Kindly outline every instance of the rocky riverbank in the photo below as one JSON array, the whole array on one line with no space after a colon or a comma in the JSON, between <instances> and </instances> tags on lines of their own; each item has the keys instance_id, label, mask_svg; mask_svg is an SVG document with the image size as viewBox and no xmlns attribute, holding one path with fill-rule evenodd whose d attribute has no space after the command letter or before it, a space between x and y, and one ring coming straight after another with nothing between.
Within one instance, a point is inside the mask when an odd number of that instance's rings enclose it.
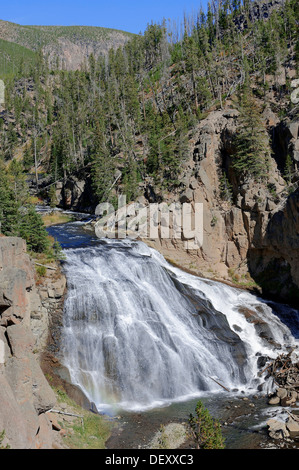
<instances>
[{"instance_id":1,"label":"rocky riverbank","mask_svg":"<svg viewBox=\"0 0 299 470\"><path fill-rule=\"evenodd\" d=\"M267 405L268 399L267 395L260 394L251 396L232 396L228 394L215 397L202 397L201 400L212 416L220 422L222 434L225 440L225 449L248 449L252 450L263 449L299 449L299 442L296 438L284 437L280 434L278 438L273 438L268 422L272 420L279 421L281 427L287 419L287 412L281 409ZM189 402L173 404L168 407L149 411L142 413L122 413L117 418L111 436L106 443L107 449L194 449L195 445L188 433L188 418L190 413L194 414L197 401L196 399Z\"/></svg>"},{"instance_id":2,"label":"rocky riverbank","mask_svg":"<svg viewBox=\"0 0 299 470\"><path fill-rule=\"evenodd\" d=\"M59 359L61 340L60 335L62 323L64 298L66 293L66 279L59 266L53 263L42 277L37 275L32 261L26 252L26 244L22 239L2 237L0 241L0 348L1 357L0 374L2 397L0 404L0 433L5 430L5 437L2 445L8 445L12 448L65 448L63 421L58 427L54 414L50 412L54 407L62 415L74 411L71 405L63 410L57 405L57 394L52 390L61 390L72 398L80 407L88 412L96 410L77 387L72 384L67 370L61 366ZM298 400L298 361L290 360L290 356L279 356L276 361L265 363L263 373L272 375L277 382L277 392L267 398L271 418L268 422L268 437L273 438L274 446L296 447L298 436L297 406ZM222 412L222 425L224 430L251 415L254 416L257 402L244 396L240 405L228 404ZM160 440L172 441L173 433L183 428L174 426L167 427L163 434L153 427L147 441L156 443ZM117 445L118 438L112 436L108 446ZM280 417L282 411L286 412L284 419ZM64 415L65 424L70 418ZM190 445L182 442L179 446ZM71 430L66 436L72 434Z\"/></svg>"},{"instance_id":3,"label":"rocky riverbank","mask_svg":"<svg viewBox=\"0 0 299 470\"><path fill-rule=\"evenodd\" d=\"M71 384L66 370L62 368L57 358L59 350L64 298L66 291L66 279L60 268L59 263L50 263L43 276L37 275L33 260L27 254L25 241L19 238L0 237L0 417L0 448L21 449L62 449L66 448L104 446L103 436L108 437L111 425L98 415L93 418L92 406L80 390ZM84 418L86 432L94 426L101 431L91 443L87 444L88 436L83 433L84 439L76 430Z\"/></svg>"},{"instance_id":4,"label":"rocky riverbank","mask_svg":"<svg viewBox=\"0 0 299 470\"><path fill-rule=\"evenodd\" d=\"M276 390L269 397L269 405L280 407L282 410L286 410L287 416L285 420L275 418L271 418L267 423L270 437L277 440L287 440L294 439L299 442L299 410L297 403L299 400L299 363L298 358L292 351L288 354L284 355L279 355L275 360L270 362L264 370L268 377L272 377L274 380L277 386Z\"/></svg>"},{"instance_id":5,"label":"rocky riverbank","mask_svg":"<svg viewBox=\"0 0 299 470\"><path fill-rule=\"evenodd\" d=\"M0 241L0 341L2 349L0 368L0 387L1 391L0 410L0 432L5 432L2 445L17 449L52 448L52 427L46 413L56 404L56 398L40 367L39 360L39 351L46 341L47 319L35 283L35 271L31 261L26 251L26 244L22 239L3 237Z\"/></svg>"}]
</instances>

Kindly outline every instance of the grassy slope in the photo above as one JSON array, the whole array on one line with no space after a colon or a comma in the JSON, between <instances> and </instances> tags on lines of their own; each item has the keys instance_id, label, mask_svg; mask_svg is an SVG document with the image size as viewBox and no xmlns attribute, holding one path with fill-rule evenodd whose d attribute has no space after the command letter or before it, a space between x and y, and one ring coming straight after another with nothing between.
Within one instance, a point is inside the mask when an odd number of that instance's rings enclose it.
<instances>
[{"instance_id":1,"label":"grassy slope","mask_svg":"<svg viewBox=\"0 0 299 470\"><path fill-rule=\"evenodd\" d=\"M19 68L21 61L23 60L26 67L30 66L31 64L34 65L36 58L36 54L29 49L14 43L10 42L0 39L0 78L5 79L15 75L16 72Z\"/></svg>"},{"instance_id":2,"label":"grassy slope","mask_svg":"<svg viewBox=\"0 0 299 470\"><path fill-rule=\"evenodd\" d=\"M58 423L65 431L65 437L62 439L62 443L70 449L105 449L105 444L111 433L114 423L109 418L102 415L95 414L80 407L71 399L67 395L63 390L54 388L58 404L57 408L60 408L60 404L63 403L66 408L66 412L83 417L79 418L58 414L56 415Z\"/></svg>"}]
</instances>

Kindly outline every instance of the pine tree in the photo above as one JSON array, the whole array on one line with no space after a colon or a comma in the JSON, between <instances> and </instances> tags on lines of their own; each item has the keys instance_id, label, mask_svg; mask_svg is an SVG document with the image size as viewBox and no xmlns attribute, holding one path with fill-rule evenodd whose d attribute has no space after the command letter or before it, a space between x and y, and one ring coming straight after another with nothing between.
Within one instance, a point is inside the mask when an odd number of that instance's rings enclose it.
<instances>
[{"instance_id":1,"label":"pine tree","mask_svg":"<svg viewBox=\"0 0 299 470\"><path fill-rule=\"evenodd\" d=\"M58 201L57 200L56 192L56 188L55 184L52 184L50 187L48 194L49 199L50 203L50 206L53 210L57 205Z\"/></svg>"},{"instance_id":2,"label":"pine tree","mask_svg":"<svg viewBox=\"0 0 299 470\"><path fill-rule=\"evenodd\" d=\"M198 80L197 82L196 72L199 68L198 49L195 37L195 35L187 36L187 33L185 32L183 43L183 47L185 63L185 68L188 74L190 75L193 91L195 109L195 113L198 108L198 93L197 86Z\"/></svg>"},{"instance_id":3,"label":"pine tree","mask_svg":"<svg viewBox=\"0 0 299 470\"><path fill-rule=\"evenodd\" d=\"M222 436L219 422L212 417L209 412L204 406L200 400L196 405L195 416L190 413L188 424L189 422L189 431L190 437L194 440L197 449L225 449L223 436Z\"/></svg>"},{"instance_id":4,"label":"pine tree","mask_svg":"<svg viewBox=\"0 0 299 470\"><path fill-rule=\"evenodd\" d=\"M12 184L9 180L6 169L4 165L0 159L0 232L8 236L13 236L17 230L19 217L19 203L15 197L14 189Z\"/></svg>"},{"instance_id":5,"label":"pine tree","mask_svg":"<svg viewBox=\"0 0 299 470\"><path fill-rule=\"evenodd\" d=\"M25 203L28 197L28 187L26 181L26 176L24 172L22 163L16 160L12 160L7 168L7 177L9 181L14 193L14 197L17 203L21 205Z\"/></svg>"},{"instance_id":6,"label":"pine tree","mask_svg":"<svg viewBox=\"0 0 299 470\"><path fill-rule=\"evenodd\" d=\"M220 195L223 200L231 202L232 200L232 187L224 171L223 175L220 180Z\"/></svg>"},{"instance_id":7,"label":"pine tree","mask_svg":"<svg viewBox=\"0 0 299 470\"><path fill-rule=\"evenodd\" d=\"M33 150L31 145L26 145L25 150L23 156L23 162L24 170L27 171L28 171L33 167L34 163L34 159Z\"/></svg>"},{"instance_id":8,"label":"pine tree","mask_svg":"<svg viewBox=\"0 0 299 470\"><path fill-rule=\"evenodd\" d=\"M15 161L12 162L8 170L4 166L0 160L0 232L7 236L17 236L25 239L30 250L37 252L44 252L48 250L50 246L47 232L45 228L40 214L37 213L34 206L27 203L29 195L28 188L25 184L23 172L20 175L20 163Z\"/></svg>"},{"instance_id":9,"label":"pine tree","mask_svg":"<svg viewBox=\"0 0 299 470\"><path fill-rule=\"evenodd\" d=\"M240 101L240 107L239 128L235 139L236 151L233 157L233 166L238 173L243 178L252 178L258 180L266 178L269 164L269 160L271 153L269 142L269 137L262 119L261 114L258 108L249 85L246 84L243 90Z\"/></svg>"},{"instance_id":10,"label":"pine tree","mask_svg":"<svg viewBox=\"0 0 299 470\"><path fill-rule=\"evenodd\" d=\"M288 189L289 192L291 193L293 189L292 180L292 175L294 167L293 164L292 159L289 153L288 153L286 158L284 170L284 177L286 181Z\"/></svg>"},{"instance_id":11,"label":"pine tree","mask_svg":"<svg viewBox=\"0 0 299 470\"><path fill-rule=\"evenodd\" d=\"M18 228L19 236L25 239L27 243L29 250L39 253L42 253L48 250L50 246L47 231L46 231L40 214L36 212L34 206L30 205L27 208L23 209L23 215L20 219Z\"/></svg>"},{"instance_id":12,"label":"pine tree","mask_svg":"<svg viewBox=\"0 0 299 470\"><path fill-rule=\"evenodd\" d=\"M115 168L108 148L105 130L105 124L104 117L99 107L98 109L100 114L96 123L96 127L94 133L92 152L92 172L93 186L99 202L106 202L109 198L109 193L112 185Z\"/></svg>"}]
</instances>

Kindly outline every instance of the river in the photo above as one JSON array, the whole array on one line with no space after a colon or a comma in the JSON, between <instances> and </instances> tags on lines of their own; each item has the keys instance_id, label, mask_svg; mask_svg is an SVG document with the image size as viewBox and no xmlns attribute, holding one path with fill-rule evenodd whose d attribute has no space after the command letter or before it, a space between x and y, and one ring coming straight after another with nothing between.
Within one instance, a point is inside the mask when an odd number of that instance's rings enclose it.
<instances>
[{"instance_id":1,"label":"river","mask_svg":"<svg viewBox=\"0 0 299 470\"><path fill-rule=\"evenodd\" d=\"M112 448L130 448L147 447L153 435L161 426L171 422L185 423L190 413L194 412L197 400L201 399L213 415L222 422L227 448L252 448L266 442L265 422L276 410L267 406L266 394L272 389L273 383L258 374L267 359L298 345L299 334L299 312L293 308L259 298L245 291L186 273L171 265L156 251L139 241L98 239L84 228L84 222L78 221L48 228L48 232L61 243L66 255L63 265L68 284L68 292L64 307L63 346L62 354L64 365L68 368L73 383L79 386L100 412L108 414L119 423L107 445Z\"/></svg>"}]
</instances>

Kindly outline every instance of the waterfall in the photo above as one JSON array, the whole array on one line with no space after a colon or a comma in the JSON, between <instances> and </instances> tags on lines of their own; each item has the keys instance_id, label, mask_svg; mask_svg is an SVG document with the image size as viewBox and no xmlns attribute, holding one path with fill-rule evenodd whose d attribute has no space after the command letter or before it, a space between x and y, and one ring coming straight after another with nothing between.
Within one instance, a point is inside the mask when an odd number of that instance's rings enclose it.
<instances>
[{"instance_id":1,"label":"waterfall","mask_svg":"<svg viewBox=\"0 0 299 470\"><path fill-rule=\"evenodd\" d=\"M128 240L102 240L92 246L66 250L67 259L64 266L68 284L68 293L65 304L63 335L63 360L70 372L72 382L78 385L99 410L105 410L115 405L127 409L142 409L223 390L215 381L232 390L255 391L259 384L258 365L263 356L276 357L279 349L297 345L293 331L280 320L274 305L268 303L243 290L188 274L170 265L159 253L140 242ZM280 304L280 315L284 308Z\"/></svg>"}]
</instances>

